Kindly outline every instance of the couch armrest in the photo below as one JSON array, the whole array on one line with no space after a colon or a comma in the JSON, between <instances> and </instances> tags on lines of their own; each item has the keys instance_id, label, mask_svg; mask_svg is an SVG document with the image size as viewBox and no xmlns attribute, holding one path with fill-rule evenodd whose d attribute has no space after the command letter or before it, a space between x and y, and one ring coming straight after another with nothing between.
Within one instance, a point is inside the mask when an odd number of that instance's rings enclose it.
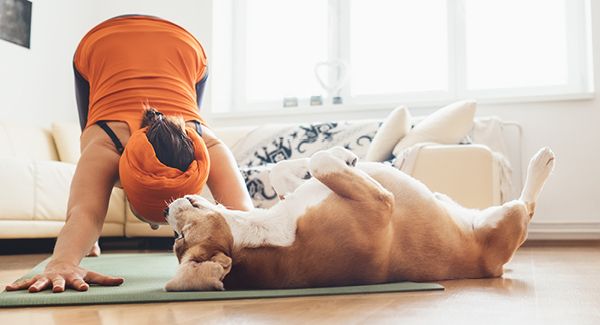
<instances>
[{"instance_id":1,"label":"couch armrest","mask_svg":"<svg viewBox=\"0 0 600 325\"><path fill-rule=\"evenodd\" d=\"M482 209L501 204L499 166L489 148L483 145L472 144L470 145L432 145L421 148L416 159L411 176L421 181L433 192L439 192L447 195L458 203L468 208Z\"/></svg>"}]
</instances>

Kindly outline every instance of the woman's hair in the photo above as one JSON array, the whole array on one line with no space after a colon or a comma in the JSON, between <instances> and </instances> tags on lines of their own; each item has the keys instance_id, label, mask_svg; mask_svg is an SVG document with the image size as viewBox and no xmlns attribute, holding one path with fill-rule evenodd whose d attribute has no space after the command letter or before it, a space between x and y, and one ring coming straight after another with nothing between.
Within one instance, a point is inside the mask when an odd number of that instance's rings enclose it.
<instances>
[{"instance_id":1,"label":"woman's hair","mask_svg":"<svg viewBox=\"0 0 600 325\"><path fill-rule=\"evenodd\" d=\"M182 118L167 116L150 107L145 107L141 128L148 127L146 134L148 140L153 146L156 156L161 163L167 166L178 169L184 173L195 159L194 152L194 147L192 141L187 135L185 131L185 123Z\"/></svg>"}]
</instances>

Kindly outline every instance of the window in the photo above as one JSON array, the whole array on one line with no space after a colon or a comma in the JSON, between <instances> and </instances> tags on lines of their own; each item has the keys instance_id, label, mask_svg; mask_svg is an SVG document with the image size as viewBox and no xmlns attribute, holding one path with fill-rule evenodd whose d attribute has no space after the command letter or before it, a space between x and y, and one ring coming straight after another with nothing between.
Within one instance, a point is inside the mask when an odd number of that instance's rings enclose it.
<instances>
[{"instance_id":1,"label":"window","mask_svg":"<svg viewBox=\"0 0 600 325\"><path fill-rule=\"evenodd\" d=\"M346 24L341 27L345 34L343 40L349 44L343 46L349 50L343 52L344 57L349 61L352 69L349 88L351 97L374 95L422 92L435 92L448 91L448 18L446 0L414 1L374 0L376 1L352 0L349 7L349 16Z\"/></svg>"},{"instance_id":2,"label":"window","mask_svg":"<svg viewBox=\"0 0 600 325\"><path fill-rule=\"evenodd\" d=\"M232 53L218 57L221 67L229 64L230 80L223 79L213 80L214 87L231 96L230 106L236 111L272 110L283 107L284 98L298 98L298 106L309 106L311 96L321 95L325 106L332 104L332 97L339 96L345 105L384 104L448 101L464 98L507 100L566 97L585 95L592 92L589 0L265 0L236 0L229 3L231 7L224 11L231 22L231 46L223 46ZM327 86L332 86L345 75L349 76L341 88L325 90L319 85L318 78ZM215 39L215 45L228 42ZM227 2L215 1L217 7Z\"/></svg>"}]
</instances>

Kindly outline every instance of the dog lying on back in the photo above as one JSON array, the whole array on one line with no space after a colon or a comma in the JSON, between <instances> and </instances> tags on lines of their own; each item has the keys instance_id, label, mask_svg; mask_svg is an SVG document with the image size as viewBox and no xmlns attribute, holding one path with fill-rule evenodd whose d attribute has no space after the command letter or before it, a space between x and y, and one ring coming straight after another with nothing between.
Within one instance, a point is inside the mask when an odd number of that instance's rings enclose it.
<instances>
[{"instance_id":1,"label":"dog lying on back","mask_svg":"<svg viewBox=\"0 0 600 325\"><path fill-rule=\"evenodd\" d=\"M295 288L371 284L404 281L431 281L452 279L497 277L503 275L503 268L526 238L528 225L533 215L537 199L554 166L554 153L548 148L541 149L531 160L524 189L519 199L483 210L472 210L460 206L445 195L431 192L425 185L392 167L377 163L356 163L357 157L350 151L337 147L316 153L310 158L279 162L271 172L272 185L283 200L269 209L258 209L248 212L227 210L224 206L214 204L200 196L192 195L174 201L165 212L168 223L179 235L173 247L180 263L176 275L166 286L166 291L217 290L240 288Z\"/></svg>"}]
</instances>

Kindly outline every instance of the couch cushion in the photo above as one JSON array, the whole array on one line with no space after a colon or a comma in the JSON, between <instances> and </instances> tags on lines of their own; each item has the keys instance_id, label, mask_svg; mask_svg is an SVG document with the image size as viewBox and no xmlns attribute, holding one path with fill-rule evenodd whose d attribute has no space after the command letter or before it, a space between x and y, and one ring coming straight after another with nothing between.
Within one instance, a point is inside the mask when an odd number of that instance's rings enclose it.
<instances>
[{"instance_id":1,"label":"couch cushion","mask_svg":"<svg viewBox=\"0 0 600 325\"><path fill-rule=\"evenodd\" d=\"M366 155L368 148L382 121L378 120L359 120L357 121L345 121L307 124L269 124L262 126L251 132L237 143L232 149L232 153L236 158L238 166L242 168L259 166L277 162L281 160L308 157L318 151L328 149L335 146L342 146L354 152L362 160Z\"/></svg>"},{"instance_id":2,"label":"couch cushion","mask_svg":"<svg viewBox=\"0 0 600 325\"><path fill-rule=\"evenodd\" d=\"M403 138L398 143L394 148L392 155L397 156L401 151L418 143L427 142L432 142L442 144L458 144L472 128L476 105L476 100L464 100L446 106L434 112L419 123Z\"/></svg>"},{"instance_id":3,"label":"couch cushion","mask_svg":"<svg viewBox=\"0 0 600 325\"><path fill-rule=\"evenodd\" d=\"M272 164L287 159L294 159L312 156L316 151L328 149L335 146L341 146L350 150L362 159L365 157L369 146L382 121L378 120L360 120L356 121L347 121L306 124L267 124L256 129L240 140L232 149L232 153L236 157L237 163L244 178L255 207L267 208L280 201L270 184L269 175Z\"/></svg>"},{"instance_id":4,"label":"couch cushion","mask_svg":"<svg viewBox=\"0 0 600 325\"><path fill-rule=\"evenodd\" d=\"M5 157L26 158L57 161L59 160L57 151L50 131L40 127L12 122L0 121L0 156Z\"/></svg>"},{"instance_id":5,"label":"couch cushion","mask_svg":"<svg viewBox=\"0 0 600 325\"><path fill-rule=\"evenodd\" d=\"M33 220L34 212L34 162L30 159L7 157L0 157L0 208L0 220Z\"/></svg>"},{"instance_id":6,"label":"couch cushion","mask_svg":"<svg viewBox=\"0 0 600 325\"><path fill-rule=\"evenodd\" d=\"M260 127L258 126L237 126L233 127L216 127L211 129L215 134L217 138L227 145L230 149L234 147L237 143L251 132Z\"/></svg>"},{"instance_id":7,"label":"couch cushion","mask_svg":"<svg viewBox=\"0 0 600 325\"><path fill-rule=\"evenodd\" d=\"M240 171L244 179L249 193L253 202L254 207L259 208L269 208L279 202L279 198L276 192L271 185L270 178L270 174L272 167L276 164L270 164L266 165L253 167L240 168Z\"/></svg>"},{"instance_id":8,"label":"couch cushion","mask_svg":"<svg viewBox=\"0 0 600 325\"><path fill-rule=\"evenodd\" d=\"M66 217L66 211L70 185L75 169L75 165L61 162L9 157L0 157L0 206L0 219L7 220L41 220L64 221Z\"/></svg>"},{"instance_id":9,"label":"couch cushion","mask_svg":"<svg viewBox=\"0 0 600 325\"><path fill-rule=\"evenodd\" d=\"M60 161L77 164L80 156L80 143L81 127L76 123L53 123L51 128Z\"/></svg>"},{"instance_id":10,"label":"couch cushion","mask_svg":"<svg viewBox=\"0 0 600 325\"><path fill-rule=\"evenodd\" d=\"M393 149L398 143L411 129L411 116L406 106L400 106L393 110L379 128L368 149L365 159L368 162L382 162L393 158Z\"/></svg>"},{"instance_id":11,"label":"couch cushion","mask_svg":"<svg viewBox=\"0 0 600 325\"><path fill-rule=\"evenodd\" d=\"M0 238L5 239L37 238L56 238L59 234L64 225L64 221L42 221L20 220L0 220Z\"/></svg>"}]
</instances>

